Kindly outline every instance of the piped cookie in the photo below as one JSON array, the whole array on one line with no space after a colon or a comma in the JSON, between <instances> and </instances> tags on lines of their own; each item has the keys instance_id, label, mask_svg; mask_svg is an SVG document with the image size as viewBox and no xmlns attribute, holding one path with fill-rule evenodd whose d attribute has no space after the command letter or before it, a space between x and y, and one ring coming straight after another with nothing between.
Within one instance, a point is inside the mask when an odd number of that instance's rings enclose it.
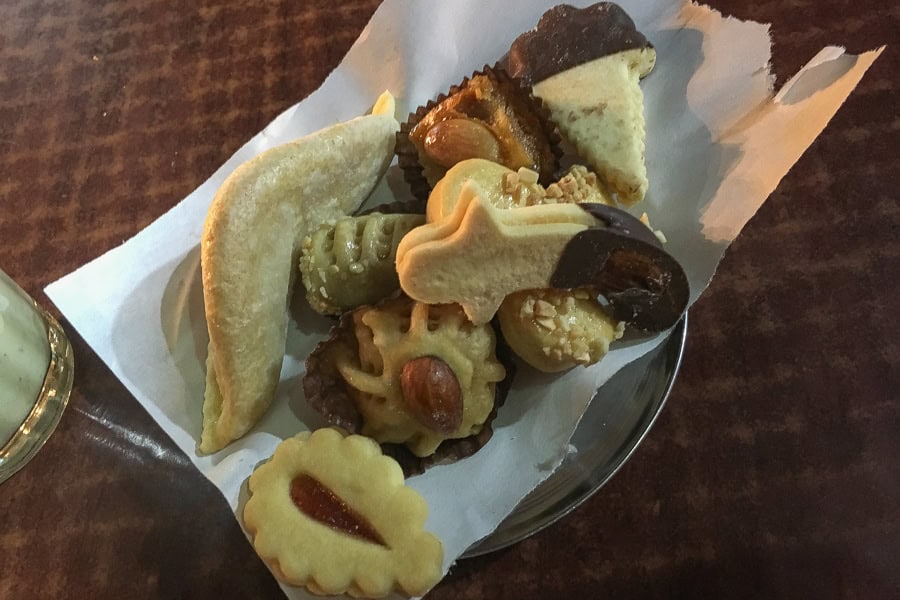
<instances>
[{"instance_id":1,"label":"piped cookie","mask_svg":"<svg viewBox=\"0 0 900 600\"><path fill-rule=\"evenodd\" d=\"M505 383L511 378L512 370L502 363L492 326L472 324L457 305L425 305L400 296L345 314L328 339L320 343L307 360L307 373L303 381L306 401L330 423L348 431L369 436L385 446L404 448L408 459L401 459L406 473L419 473L428 465L465 456L479 449L491 437L490 423L506 391Z\"/></svg>"},{"instance_id":2,"label":"piped cookie","mask_svg":"<svg viewBox=\"0 0 900 600\"><path fill-rule=\"evenodd\" d=\"M413 228L424 223L425 217L419 214L385 214L375 212L369 214L342 218L333 223L325 224L303 240L299 267L308 302L312 308L321 314L337 315L365 304L373 304L385 298L400 288L394 266L397 246L404 235Z\"/></svg>"}]
</instances>

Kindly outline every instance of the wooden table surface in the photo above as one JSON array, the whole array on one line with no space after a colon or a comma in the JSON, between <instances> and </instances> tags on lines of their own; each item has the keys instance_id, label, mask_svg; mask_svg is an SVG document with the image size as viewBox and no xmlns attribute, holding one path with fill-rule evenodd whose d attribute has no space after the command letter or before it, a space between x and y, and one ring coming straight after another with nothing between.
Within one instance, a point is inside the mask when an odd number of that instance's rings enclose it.
<instances>
[{"instance_id":1,"label":"wooden table surface","mask_svg":"<svg viewBox=\"0 0 900 600\"><path fill-rule=\"evenodd\" d=\"M829 125L729 249L711 286L693 309L683 366L668 405L642 446L613 480L565 520L506 550L458 564L430 598L900 598L900 329L900 256L898 48L889 46ZM377 7L378 0L338 0L186 3L172 0L3 0L0 17L0 266L45 305L44 286L131 237L179 201L282 110L311 93L338 63ZM72 401L54 436L31 464L0 488L0 598L279 598L280 589L250 547L225 503L74 331L77 367ZM737 17L772 23L773 69L780 84L827 44L845 45L851 53L900 42L900 8L887 1L789 0L754 3L714 0L710 4Z\"/></svg>"}]
</instances>

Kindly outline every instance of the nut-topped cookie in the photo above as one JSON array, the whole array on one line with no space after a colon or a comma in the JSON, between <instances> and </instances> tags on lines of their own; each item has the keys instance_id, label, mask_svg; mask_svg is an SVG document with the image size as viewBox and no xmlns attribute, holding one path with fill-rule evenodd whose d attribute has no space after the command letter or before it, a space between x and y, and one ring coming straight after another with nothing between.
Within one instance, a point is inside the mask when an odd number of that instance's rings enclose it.
<instances>
[{"instance_id":1,"label":"nut-topped cookie","mask_svg":"<svg viewBox=\"0 0 900 600\"><path fill-rule=\"evenodd\" d=\"M413 228L424 223L426 217L416 214L385 214L374 212L365 215L340 218L334 223L325 224L303 240L299 267L308 302L313 309L322 314L338 314L362 305L377 303L400 288L394 266L397 245L404 235Z\"/></svg>"},{"instance_id":2,"label":"nut-topped cookie","mask_svg":"<svg viewBox=\"0 0 900 600\"><path fill-rule=\"evenodd\" d=\"M543 289L518 292L507 297L501 305L497 315L505 339L516 354L531 366L543 372L552 373L564 371L579 365L591 365L602 359L609 351L611 343L621 338L626 324L611 317L597 301L595 293L590 289L570 290Z\"/></svg>"},{"instance_id":3,"label":"nut-topped cookie","mask_svg":"<svg viewBox=\"0 0 900 600\"><path fill-rule=\"evenodd\" d=\"M466 159L479 158L502 164L514 170L523 167L536 171L544 182L552 181L561 153L558 144L559 140L546 108L519 82L510 78L502 69L486 66L440 96L417 109L401 127L397 137L398 162L414 194L424 202L431 188L442 178L447 169Z\"/></svg>"},{"instance_id":4,"label":"nut-topped cookie","mask_svg":"<svg viewBox=\"0 0 900 600\"><path fill-rule=\"evenodd\" d=\"M304 389L308 403L334 425L369 436L380 443L402 445L417 458L444 457L438 450L447 444L463 440L478 441L472 452L487 439L478 438L495 414L499 383L507 378L507 370L496 355L497 342L491 325L475 325L468 320L458 305L424 305L401 295L375 305L363 307L345 315L334 329L330 338L320 344L307 360L307 374L304 378Z\"/></svg>"}]
</instances>

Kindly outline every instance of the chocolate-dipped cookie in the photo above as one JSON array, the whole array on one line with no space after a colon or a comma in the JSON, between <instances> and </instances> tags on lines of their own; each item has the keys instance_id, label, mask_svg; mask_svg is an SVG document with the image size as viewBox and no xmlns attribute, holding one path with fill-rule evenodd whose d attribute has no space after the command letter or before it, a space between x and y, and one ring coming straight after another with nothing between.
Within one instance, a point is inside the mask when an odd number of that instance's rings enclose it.
<instances>
[{"instance_id":1,"label":"chocolate-dipped cookie","mask_svg":"<svg viewBox=\"0 0 900 600\"><path fill-rule=\"evenodd\" d=\"M616 193L620 202L631 204L643 199L649 186L644 160L645 136L642 93L638 80L651 72L656 60L656 50L636 28L631 18L615 3L601 2L582 9L566 5L555 6L543 15L536 28L519 36L509 50L508 67L511 75L531 84L534 95L544 101L563 136Z\"/></svg>"},{"instance_id":2,"label":"chocolate-dipped cookie","mask_svg":"<svg viewBox=\"0 0 900 600\"><path fill-rule=\"evenodd\" d=\"M513 207L505 197L502 177L491 173L489 160L470 159L453 167L430 195L428 210L429 222L408 232L397 248L397 270L402 290L413 299L429 304L459 303L473 324L490 322L507 295L524 290L593 288L609 302L611 317L644 330L659 331L674 325L687 306L688 282L682 266L662 249L654 233L637 218L618 208L601 204L529 204Z\"/></svg>"}]
</instances>

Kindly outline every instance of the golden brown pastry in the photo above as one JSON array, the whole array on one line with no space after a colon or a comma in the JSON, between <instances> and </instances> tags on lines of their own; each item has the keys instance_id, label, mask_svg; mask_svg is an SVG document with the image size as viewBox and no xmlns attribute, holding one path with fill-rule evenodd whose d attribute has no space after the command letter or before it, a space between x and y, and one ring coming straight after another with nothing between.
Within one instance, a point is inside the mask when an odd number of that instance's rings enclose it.
<instances>
[{"instance_id":1,"label":"golden brown pastry","mask_svg":"<svg viewBox=\"0 0 900 600\"><path fill-rule=\"evenodd\" d=\"M506 297L498 312L498 319L505 338L510 347L526 362L540 371L552 373L568 370L578 365L588 365L596 363L608 353L610 343L622 337L625 324L612 319L603 309L587 289L575 291L544 289L519 292Z\"/></svg>"},{"instance_id":2,"label":"golden brown pastry","mask_svg":"<svg viewBox=\"0 0 900 600\"><path fill-rule=\"evenodd\" d=\"M495 356L496 338L490 325L477 326L468 321L460 308L454 305L425 305L401 296L373 306L362 307L345 316L330 339L320 345L308 360L304 386L308 401L334 423L371 437L383 444L402 444L416 457L429 457L443 442L472 438L480 433L494 413L497 383L504 380L507 371ZM342 396L348 399L350 406L341 407L336 399Z\"/></svg>"},{"instance_id":3,"label":"golden brown pastry","mask_svg":"<svg viewBox=\"0 0 900 600\"><path fill-rule=\"evenodd\" d=\"M501 164L512 169L526 168L537 172L541 180L548 182L552 180L561 152L558 145L559 138L545 108L518 82L510 78L502 69L485 67L446 93L417 109L402 126L398 136L397 151L401 168L415 195L424 201L429 191L450 167L465 159L480 158Z\"/></svg>"}]
</instances>

